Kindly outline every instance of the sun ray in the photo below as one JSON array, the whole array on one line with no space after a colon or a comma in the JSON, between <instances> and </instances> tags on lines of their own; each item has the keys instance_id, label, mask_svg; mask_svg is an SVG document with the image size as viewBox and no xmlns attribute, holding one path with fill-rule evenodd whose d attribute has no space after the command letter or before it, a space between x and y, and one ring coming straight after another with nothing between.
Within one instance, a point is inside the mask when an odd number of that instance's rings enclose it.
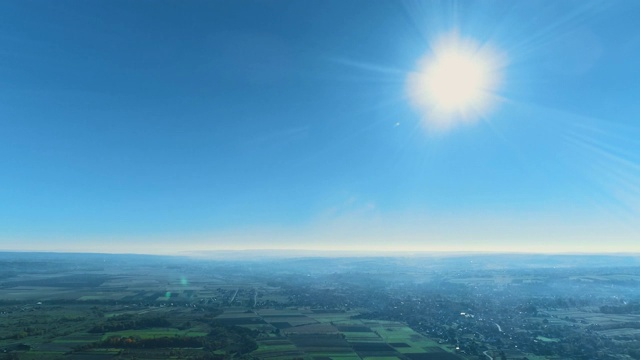
<instances>
[{"instance_id":1,"label":"sun ray","mask_svg":"<svg viewBox=\"0 0 640 360\"><path fill-rule=\"evenodd\" d=\"M350 60L351 59L339 58L333 58L330 60L336 63L353 67L363 70L370 71L378 73L396 75L406 74L406 71L400 69L377 64L367 62Z\"/></svg>"}]
</instances>

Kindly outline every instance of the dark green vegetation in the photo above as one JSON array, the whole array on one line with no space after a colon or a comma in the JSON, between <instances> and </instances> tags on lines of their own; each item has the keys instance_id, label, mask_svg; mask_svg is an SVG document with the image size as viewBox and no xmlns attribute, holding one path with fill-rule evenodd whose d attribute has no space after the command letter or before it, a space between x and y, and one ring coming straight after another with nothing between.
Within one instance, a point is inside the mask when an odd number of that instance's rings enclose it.
<instances>
[{"instance_id":1,"label":"dark green vegetation","mask_svg":"<svg viewBox=\"0 0 640 360\"><path fill-rule=\"evenodd\" d=\"M171 327L171 323L164 317L160 316L155 316L149 317L143 316L139 316L132 314L125 314L117 316L113 316L100 324L93 327L87 332L92 333L102 333L114 331L139 329L143 329L157 327Z\"/></svg>"},{"instance_id":2,"label":"dark green vegetation","mask_svg":"<svg viewBox=\"0 0 640 360\"><path fill-rule=\"evenodd\" d=\"M622 267L558 267L558 259L552 259L552 266L516 267L508 265L498 266L492 258L490 270L476 258L472 266L467 258L349 259L299 259L239 262L203 261L166 257L87 255L23 254L0 253L0 359L250 359L369 360L544 359L640 359L640 316L638 312L640 268L632 264Z\"/></svg>"},{"instance_id":3,"label":"dark green vegetation","mask_svg":"<svg viewBox=\"0 0 640 360\"><path fill-rule=\"evenodd\" d=\"M198 356L205 358L221 358L221 351L226 357L247 354L256 349L257 345L254 339L258 335L256 331L234 326L228 326L212 323L208 334L202 336L197 332L182 334L166 334L156 333L152 330L146 332L126 334L126 332L109 335L106 339L85 345L75 349L84 352L90 349L110 349L114 348L129 349L166 349L195 348L202 349L203 354ZM169 329L171 325L167 320L165 327Z\"/></svg>"}]
</instances>

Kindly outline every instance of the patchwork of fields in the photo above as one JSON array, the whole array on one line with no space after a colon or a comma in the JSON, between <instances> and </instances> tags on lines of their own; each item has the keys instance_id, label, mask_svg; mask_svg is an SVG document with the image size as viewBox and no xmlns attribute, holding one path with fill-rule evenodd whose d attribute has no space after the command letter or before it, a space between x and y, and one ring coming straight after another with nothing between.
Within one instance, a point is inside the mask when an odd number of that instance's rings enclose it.
<instances>
[{"instance_id":1,"label":"patchwork of fields","mask_svg":"<svg viewBox=\"0 0 640 360\"><path fill-rule=\"evenodd\" d=\"M286 306L288 299L279 288L261 283L244 282L230 276L226 278L186 272L179 273L166 269L133 276L122 273L83 275L76 273L55 276L46 274L27 274L3 283L0 335L0 351L6 351L21 359L68 359L99 360L115 358L185 358L201 356L204 348L178 348L140 349L132 345L140 342L176 339L212 339L210 334L213 324L229 328L238 327L250 330L255 338L256 349L242 356L219 350L214 351L212 356L266 359L352 360L359 359L452 360L464 358L399 322L356 319L361 312L356 309L315 309L311 307ZM143 320L157 318L166 319L170 326L141 327L134 322L125 326L134 328L112 329L109 325L125 319ZM102 324L103 332L95 329L96 324ZM132 347L122 347L130 342Z\"/></svg>"},{"instance_id":2,"label":"patchwork of fields","mask_svg":"<svg viewBox=\"0 0 640 360\"><path fill-rule=\"evenodd\" d=\"M359 320L351 318L359 313L352 311L334 312L290 309L291 310L259 310L255 313L261 316L255 322L262 320L273 327L275 332L268 338L259 340L259 349L252 354L260 358L271 359L302 357L317 360L378 359L435 359L461 359L458 355L453 354L435 342L421 335L402 323L387 321ZM251 326L242 323L240 326ZM244 322L240 317L238 322Z\"/></svg>"}]
</instances>

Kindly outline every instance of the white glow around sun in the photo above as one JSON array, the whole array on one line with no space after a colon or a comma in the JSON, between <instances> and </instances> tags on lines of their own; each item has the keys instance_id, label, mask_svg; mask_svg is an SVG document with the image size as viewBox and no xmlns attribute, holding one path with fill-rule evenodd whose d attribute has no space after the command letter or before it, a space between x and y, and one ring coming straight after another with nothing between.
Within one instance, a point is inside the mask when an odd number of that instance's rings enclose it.
<instances>
[{"instance_id":1,"label":"white glow around sun","mask_svg":"<svg viewBox=\"0 0 640 360\"><path fill-rule=\"evenodd\" d=\"M410 101L422 114L425 125L431 128L447 129L459 123L475 121L487 115L494 106L498 98L496 94L501 80L500 70L504 65L504 57L498 55L496 51L485 46L481 46L470 40L461 39L454 34L443 38L434 45L433 51L424 56L419 62L417 71L410 73L407 79L407 89Z\"/></svg>"}]
</instances>

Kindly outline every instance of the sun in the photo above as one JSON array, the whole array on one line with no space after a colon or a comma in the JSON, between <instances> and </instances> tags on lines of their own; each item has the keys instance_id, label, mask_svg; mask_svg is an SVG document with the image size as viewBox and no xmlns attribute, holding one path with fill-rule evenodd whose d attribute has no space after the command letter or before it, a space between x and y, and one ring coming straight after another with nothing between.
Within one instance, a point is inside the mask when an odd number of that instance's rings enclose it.
<instances>
[{"instance_id":1,"label":"sun","mask_svg":"<svg viewBox=\"0 0 640 360\"><path fill-rule=\"evenodd\" d=\"M470 40L461 39L455 35L450 35L437 42L432 51L426 55L420 60L417 71L410 73L407 79L407 88L410 101L422 114L424 122L427 126L442 129L450 128L458 123L474 121L486 115L494 106L498 97L496 93L501 82L502 78L500 71L504 64L501 56L494 50L486 46L481 46Z\"/></svg>"},{"instance_id":2,"label":"sun","mask_svg":"<svg viewBox=\"0 0 640 360\"><path fill-rule=\"evenodd\" d=\"M456 49L452 49L442 54L439 54L427 67L422 81L426 91L434 105L447 112L461 111L470 106L477 105L482 99L490 83L489 75L490 70L484 62L476 60L473 55Z\"/></svg>"}]
</instances>

